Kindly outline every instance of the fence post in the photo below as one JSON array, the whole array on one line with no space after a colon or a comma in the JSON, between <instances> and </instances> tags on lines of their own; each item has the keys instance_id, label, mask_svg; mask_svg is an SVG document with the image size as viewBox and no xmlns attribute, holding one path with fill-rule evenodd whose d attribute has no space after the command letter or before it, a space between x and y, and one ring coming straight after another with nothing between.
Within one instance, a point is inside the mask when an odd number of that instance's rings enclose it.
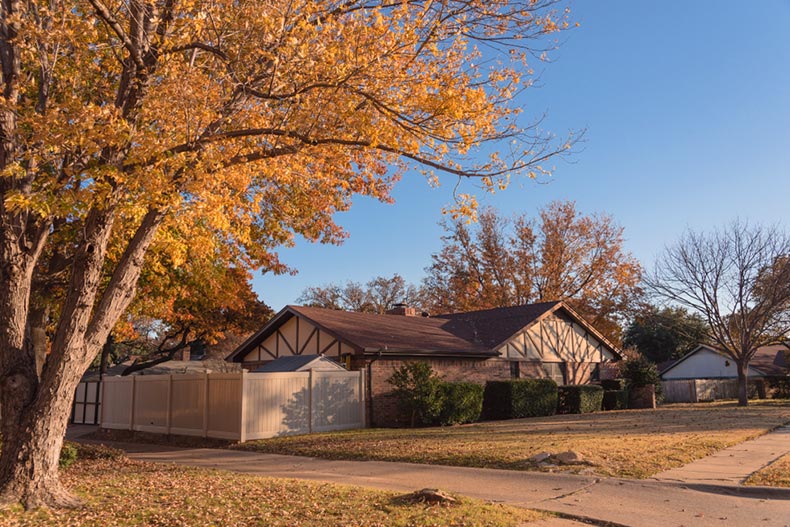
<instances>
[{"instance_id":1,"label":"fence post","mask_svg":"<svg viewBox=\"0 0 790 527\"><path fill-rule=\"evenodd\" d=\"M312 402L313 396L313 372L311 369L308 373L308 389L307 406L308 426L308 433L312 433L313 429L313 406Z\"/></svg>"},{"instance_id":2,"label":"fence post","mask_svg":"<svg viewBox=\"0 0 790 527\"><path fill-rule=\"evenodd\" d=\"M366 427L366 415L365 386L364 370L358 370L359 380L359 394L357 400L359 406L359 410L361 427L364 428Z\"/></svg>"},{"instance_id":3,"label":"fence post","mask_svg":"<svg viewBox=\"0 0 790 527\"><path fill-rule=\"evenodd\" d=\"M208 372L204 372L204 387L203 422L203 438L208 437L208 430L209 396L209 376Z\"/></svg>"},{"instance_id":4,"label":"fence post","mask_svg":"<svg viewBox=\"0 0 790 527\"><path fill-rule=\"evenodd\" d=\"M247 422L246 415L246 370L242 370L240 377L240 384L241 386L240 391L241 395L240 404L240 423L239 442L246 442L246 426Z\"/></svg>"},{"instance_id":5,"label":"fence post","mask_svg":"<svg viewBox=\"0 0 790 527\"><path fill-rule=\"evenodd\" d=\"M173 375L168 373L167 405L166 410L166 434L170 436L171 430L171 425L172 417L171 419L172 409L172 401L173 379Z\"/></svg>"},{"instance_id":6,"label":"fence post","mask_svg":"<svg viewBox=\"0 0 790 527\"><path fill-rule=\"evenodd\" d=\"M99 427L103 429L104 415L103 417L104 410L105 392L104 394L106 383L106 379L104 379L99 385L100 394L98 394L100 403L99 412L98 419L97 417Z\"/></svg>"},{"instance_id":7,"label":"fence post","mask_svg":"<svg viewBox=\"0 0 790 527\"><path fill-rule=\"evenodd\" d=\"M129 420L130 422L129 429L133 431L134 429L135 402L136 386L136 375L130 375L132 383L131 390L130 418Z\"/></svg>"}]
</instances>

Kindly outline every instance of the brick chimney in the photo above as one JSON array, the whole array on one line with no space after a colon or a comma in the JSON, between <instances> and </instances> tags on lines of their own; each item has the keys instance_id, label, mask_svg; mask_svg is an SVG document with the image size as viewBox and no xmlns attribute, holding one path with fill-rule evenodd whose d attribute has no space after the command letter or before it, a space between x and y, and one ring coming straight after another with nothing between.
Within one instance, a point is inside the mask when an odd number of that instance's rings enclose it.
<instances>
[{"instance_id":1,"label":"brick chimney","mask_svg":"<svg viewBox=\"0 0 790 527\"><path fill-rule=\"evenodd\" d=\"M174 360L181 361L191 361L191 351L190 346L185 346L183 349L178 351L174 356Z\"/></svg>"},{"instance_id":2,"label":"brick chimney","mask_svg":"<svg viewBox=\"0 0 790 527\"><path fill-rule=\"evenodd\" d=\"M386 314L390 315L413 316L419 316L419 314L415 308L410 307L404 303L398 303L394 304L392 308L386 311Z\"/></svg>"}]
</instances>

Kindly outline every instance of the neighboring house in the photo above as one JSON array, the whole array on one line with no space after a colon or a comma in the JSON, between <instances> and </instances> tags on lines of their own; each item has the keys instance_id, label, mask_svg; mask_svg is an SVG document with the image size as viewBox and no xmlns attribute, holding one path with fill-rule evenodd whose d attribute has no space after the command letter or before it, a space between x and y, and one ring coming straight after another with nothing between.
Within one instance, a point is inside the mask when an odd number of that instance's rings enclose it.
<instances>
[{"instance_id":1,"label":"neighboring house","mask_svg":"<svg viewBox=\"0 0 790 527\"><path fill-rule=\"evenodd\" d=\"M689 353L660 370L662 380L719 379L737 379L737 366L731 358L719 350L707 345L699 345ZM750 362L748 370L748 377L784 376L788 374L788 364L786 354L788 348L783 345L774 345L759 348Z\"/></svg>"},{"instance_id":2,"label":"neighboring house","mask_svg":"<svg viewBox=\"0 0 790 527\"><path fill-rule=\"evenodd\" d=\"M259 331L240 345L226 360L242 364L245 369L254 370L281 357L314 354L335 358L348 369L365 371L370 423L377 425L398 424L398 413L388 380L395 368L408 361L425 360L445 379L481 382L498 379L550 377L560 384L579 384L588 382L599 375L601 364L620 359L619 350L563 302L548 302L521 306L426 317L403 305L397 306L386 315L369 314L299 306L287 306Z\"/></svg>"},{"instance_id":3,"label":"neighboring house","mask_svg":"<svg viewBox=\"0 0 790 527\"><path fill-rule=\"evenodd\" d=\"M345 368L335 361L322 355L295 355L291 356L283 356L260 367L254 371L258 373L306 372L311 371L318 371L322 372L329 371L346 371Z\"/></svg>"}]
</instances>

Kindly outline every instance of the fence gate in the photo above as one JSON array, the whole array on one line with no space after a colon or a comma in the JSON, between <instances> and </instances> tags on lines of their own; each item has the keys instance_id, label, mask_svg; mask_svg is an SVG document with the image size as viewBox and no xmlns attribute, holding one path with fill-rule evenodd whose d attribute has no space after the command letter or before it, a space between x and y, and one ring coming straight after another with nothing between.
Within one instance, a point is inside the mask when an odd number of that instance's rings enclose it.
<instances>
[{"instance_id":1,"label":"fence gate","mask_svg":"<svg viewBox=\"0 0 790 527\"><path fill-rule=\"evenodd\" d=\"M70 421L72 424L99 424L100 420L101 392L101 385L100 381L81 381L78 385L75 394Z\"/></svg>"}]
</instances>

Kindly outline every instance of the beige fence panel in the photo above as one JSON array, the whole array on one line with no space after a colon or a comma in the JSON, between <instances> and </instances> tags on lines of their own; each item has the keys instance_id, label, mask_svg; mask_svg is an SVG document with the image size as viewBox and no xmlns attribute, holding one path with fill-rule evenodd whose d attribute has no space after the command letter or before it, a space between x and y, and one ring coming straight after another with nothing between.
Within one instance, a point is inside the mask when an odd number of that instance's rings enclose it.
<instances>
[{"instance_id":1,"label":"beige fence panel","mask_svg":"<svg viewBox=\"0 0 790 527\"><path fill-rule=\"evenodd\" d=\"M205 417L206 403L206 390L208 379L206 374L173 375L171 382L170 407L170 433L179 435L206 436L206 421Z\"/></svg>"},{"instance_id":2,"label":"beige fence panel","mask_svg":"<svg viewBox=\"0 0 790 527\"><path fill-rule=\"evenodd\" d=\"M245 412L245 439L257 439L284 435L310 432L309 408L310 394L310 373L305 372L287 373L251 373L246 375Z\"/></svg>"},{"instance_id":3,"label":"beige fence panel","mask_svg":"<svg viewBox=\"0 0 790 527\"><path fill-rule=\"evenodd\" d=\"M207 436L211 437L243 441L241 434L242 397L242 373L230 373L228 374L208 374L207 411Z\"/></svg>"},{"instance_id":4,"label":"beige fence panel","mask_svg":"<svg viewBox=\"0 0 790 527\"><path fill-rule=\"evenodd\" d=\"M137 376L133 381L135 385L134 393L133 430L146 432L167 434L169 429L170 375L153 375L149 376Z\"/></svg>"},{"instance_id":5,"label":"beige fence panel","mask_svg":"<svg viewBox=\"0 0 790 527\"><path fill-rule=\"evenodd\" d=\"M159 375L106 378L103 384L101 420L103 427L167 434L192 435L241 441L275 436L364 427L364 390L361 372L244 373L189 375Z\"/></svg>"},{"instance_id":6,"label":"beige fence panel","mask_svg":"<svg viewBox=\"0 0 790 527\"><path fill-rule=\"evenodd\" d=\"M103 379L102 384L102 401L100 417L101 427L111 429L131 429L132 423L132 407L134 383L134 377L113 377Z\"/></svg>"},{"instance_id":7,"label":"beige fence panel","mask_svg":"<svg viewBox=\"0 0 790 527\"><path fill-rule=\"evenodd\" d=\"M356 428L360 428L364 426L362 410L364 403L361 379L361 372L313 372L311 411L312 419L312 431L317 432Z\"/></svg>"}]
</instances>

